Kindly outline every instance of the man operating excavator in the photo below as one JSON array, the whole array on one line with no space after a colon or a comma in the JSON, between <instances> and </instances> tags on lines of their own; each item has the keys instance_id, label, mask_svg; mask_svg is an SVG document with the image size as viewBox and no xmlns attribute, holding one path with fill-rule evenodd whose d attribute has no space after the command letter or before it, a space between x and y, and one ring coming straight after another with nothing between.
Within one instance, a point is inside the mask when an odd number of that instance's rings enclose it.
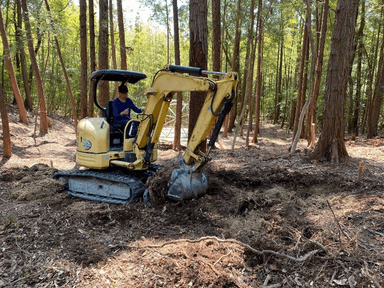
<instances>
[{"instance_id":1,"label":"man operating excavator","mask_svg":"<svg viewBox=\"0 0 384 288\"><path fill-rule=\"evenodd\" d=\"M128 96L128 88L125 84L121 84L118 89L119 93L118 97L112 102L113 110L114 126L119 129L123 130L126 124L131 118L130 113L132 109L135 113L141 113L145 110L137 107L132 100Z\"/></svg>"},{"instance_id":2,"label":"man operating excavator","mask_svg":"<svg viewBox=\"0 0 384 288\"><path fill-rule=\"evenodd\" d=\"M189 92L194 91L207 92L206 97L182 158L178 159L181 167L173 170L168 185L167 197L177 201L190 199L205 194L208 188L207 178L202 169L211 160L210 151L216 141L225 118L231 109L236 95L236 88L238 80L237 73L228 72L207 71L197 67L190 67L174 65L167 65L156 72L151 85L144 91L147 98L145 110L141 117L129 120L122 133L115 130L115 122L125 123L130 117L130 110L139 113L144 111L134 105L132 100L128 98L128 90L126 86L120 86L118 98L113 101L108 101L105 107L100 106L97 100L97 86L100 80L134 84L146 78L145 74L139 72L123 70L101 70L93 72L91 76L91 82L94 88L94 103L102 112L102 117L88 117L81 120L77 127L77 148L76 160L78 164L89 169L62 171L55 173L53 177L66 183L69 194L86 199L101 201L109 203L130 203L144 197L149 191L146 185L148 179L157 173L158 169L154 163L158 157L158 145L172 98L179 91ZM201 151L199 146L206 138L216 119L217 121L206 152ZM202 76L207 75L220 75L220 79L216 81Z\"/></svg>"}]
</instances>

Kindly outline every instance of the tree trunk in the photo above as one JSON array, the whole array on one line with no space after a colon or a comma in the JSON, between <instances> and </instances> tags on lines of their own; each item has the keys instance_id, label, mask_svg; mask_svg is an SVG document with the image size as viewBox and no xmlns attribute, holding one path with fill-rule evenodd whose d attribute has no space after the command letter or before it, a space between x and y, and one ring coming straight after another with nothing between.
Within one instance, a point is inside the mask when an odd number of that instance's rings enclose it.
<instances>
[{"instance_id":1,"label":"tree trunk","mask_svg":"<svg viewBox=\"0 0 384 288\"><path fill-rule=\"evenodd\" d=\"M251 44L251 48L249 60L248 65L248 74L246 80L245 100L248 97L249 115L248 127L246 137L246 148L249 148L249 136L250 132L252 129L252 121L253 113L252 108L253 110L252 104L253 76L256 48L257 45L255 41L254 42L255 36L254 26L255 18L254 8L255 4L255 0L252 0L251 5L250 14L251 12L251 17L250 36L249 41Z\"/></svg>"},{"instance_id":2,"label":"tree trunk","mask_svg":"<svg viewBox=\"0 0 384 288\"><path fill-rule=\"evenodd\" d=\"M37 56L38 52L40 49L43 37L45 33L45 30L41 31L40 27L41 25L39 18L38 17L38 22L36 26L37 41L34 49L35 59ZM32 91L32 80L34 72L33 73L33 68L32 64L30 64L29 75L29 84L31 85L30 87L30 91ZM32 29L31 32L32 34ZM22 1L24 0L20 0Z\"/></svg>"},{"instance_id":3,"label":"tree trunk","mask_svg":"<svg viewBox=\"0 0 384 288\"><path fill-rule=\"evenodd\" d=\"M362 63L363 45L363 40L362 38L364 34L365 22L365 0L362 0L361 13L361 17L359 30L357 34L357 54L356 85L356 91L354 105L354 109L352 121L352 131L357 137L359 134L359 119L360 103L362 84Z\"/></svg>"},{"instance_id":4,"label":"tree trunk","mask_svg":"<svg viewBox=\"0 0 384 288\"><path fill-rule=\"evenodd\" d=\"M28 125L28 122L25 107L20 92L17 82L16 77L14 70L10 53L10 48L8 42L7 35L5 30L3 18L1 8L0 9L0 31L3 45L5 52L5 59L9 76L10 83L12 88L13 92L18 108L20 118L21 122L27 125Z\"/></svg>"},{"instance_id":5,"label":"tree trunk","mask_svg":"<svg viewBox=\"0 0 384 288\"><path fill-rule=\"evenodd\" d=\"M281 88L282 82L282 68L283 64L284 46L284 36L282 36L281 43L279 43L280 48L279 50L278 61L277 70L277 74L275 102L275 108L274 119L273 123L276 124L278 121L280 117L280 107L282 99L282 92ZM281 23L281 30L283 30L283 23ZM283 22L283 19L280 20Z\"/></svg>"},{"instance_id":6,"label":"tree trunk","mask_svg":"<svg viewBox=\"0 0 384 288\"><path fill-rule=\"evenodd\" d=\"M251 44L254 44L250 41L247 41L246 55L244 69L243 77L243 81L241 83L241 90L240 94L241 96L241 100L240 111L243 111L244 107L246 112L245 117L242 118L242 122L240 120L238 125L241 125L240 136L243 136L243 129L245 120L247 117L246 103L247 99L246 91L247 85L247 78L249 73L249 69L251 56ZM253 34L254 16L252 16L251 22L249 25L248 35L251 35L252 32ZM251 14L254 15L253 11L251 11Z\"/></svg>"},{"instance_id":7,"label":"tree trunk","mask_svg":"<svg viewBox=\"0 0 384 288\"><path fill-rule=\"evenodd\" d=\"M108 38L108 0L100 0L99 3L99 69L109 69L108 61L109 57ZM99 101L101 106L104 107L109 99L109 85L108 81L100 81L99 88L99 96L100 94Z\"/></svg>"},{"instance_id":8,"label":"tree trunk","mask_svg":"<svg viewBox=\"0 0 384 288\"><path fill-rule=\"evenodd\" d=\"M167 63L165 64L169 64L170 62L170 54L169 41L170 43L169 38L170 38L169 19L168 2L169 1L165 0L166 17L166 21L167 37Z\"/></svg>"},{"instance_id":9,"label":"tree trunk","mask_svg":"<svg viewBox=\"0 0 384 288\"><path fill-rule=\"evenodd\" d=\"M329 9L329 0L325 0L323 10L322 23L320 37L320 41L318 46L318 50L316 60L316 64L314 89L312 97L309 108L307 123L306 129L308 137L307 139L309 147L313 148L315 144L316 139L315 120L315 114L317 105L316 105L320 90L320 86L321 82L323 61L325 41L326 37L327 26L327 22Z\"/></svg>"},{"instance_id":10,"label":"tree trunk","mask_svg":"<svg viewBox=\"0 0 384 288\"><path fill-rule=\"evenodd\" d=\"M225 48L223 44L227 41L224 41L225 37L226 23L226 14L227 4L227 0L224 0L223 7L222 19L220 19L220 20L222 24L221 33L221 46L220 59L221 67L223 70L224 71L228 71L227 66L228 68L228 62L226 57L224 70L223 67L222 63L223 61L223 56L226 47L227 49L228 45L228 42ZM220 12L221 14L221 11Z\"/></svg>"},{"instance_id":11,"label":"tree trunk","mask_svg":"<svg viewBox=\"0 0 384 288\"><path fill-rule=\"evenodd\" d=\"M312 155L313 158L320 158L324 157L328 160L334 163L338 163L343 159L349 157L344 142L344 112L348 80L350 57L352 48L356 22L358 11L359 0L339 0L336 10L335 22L331 44L331 49L328 66L324 104L323 123L322 132Z\"/></svg>"},{"instance_id":12,"label":"tree trunk","mask_svg":"<svg viewBox=\"0 0 384 288\"><path fill-rule=\"evenodd\" d=\"M378 123L381 109L381 105L383 100L384 88L384 36L382 40L382 45L381 47L379 64L376 79L376 83L371 107L368 119L368 129L367 138L375 138L378 134Z\"/></svg>"},{"instance_id":13,"label":"tree trunk","mask_svg":"<svg viewBox=\"0 0 384 288\"><path fill-rule=\"evenodd\" d=\"M220 0L212 0L212 53L213 71L221 71L221 23L220 4Z\"/></svg>"},{"instance_id":14,"label":"tree trunk","mask_svg":"<svg viewBox=\"0 0 384 288\"><path fill-rule=\"evenodd\" d=\"M87 7L86 0L80 0L80 45L81 70L80 85L80 119L87 117L87 88L88 78L87 67L88 63L87 58L87 27L86 23L87 19L86 18Z\"/></svg>"},{"instance_id":15,"label":"tree trunk","mask_svg":"<svg viewBox=\"0 0 384 288\"><path fill-rule=\"evenodd\" d=\"M297 104L296 105L295 118L293 134L295 135L298 130L298 129L300 114L304 105L306 90L306 77L307 73L306 72L307 68L306 65L308 58L307 56L308 54L309 43L308 38L308 25L305 25L304 28L303 40L300 67L299 81L298 88ZM307 23L308 19L309 18L306 18L305 23Z\"/></svg>"},{"instance_id":16,"label":"tree trunk","mask_svg":"<svg viewBox=\"0 0 384 288\"><path fill-rule=\"evenodd\" d=\"M121 68L123 70L127 70L127 61L125 45L125 34L123 18L122 1L123 0L117 0L118 18L119 32L120 48Z\"/></svg>"},{"instance_id":17,"label":"tree trunk","mask_svg":"<svg viewBox=\"0 0 384 288\"><path fill-rule=\"evenodd\" d=\"M95 36L94 7L94 2L93 0L89 0L88 4L89 6L89 28L90 48L89 46L90 54L90 65L91 73L95 71L96 69L96 62L95 41ZM90 85L89 92L88 114L89 118L94 116L94 92L93 85Z\"/></svg>"},{"instance_id":18,"label":"tree trunk","mask_svg":"<svg viewBox=\"0 0 384 288\"><path fill-rule=\"evenodd\" d=\"M361 130L363 134L365 131L365 126L367 122L371 119L372 101L373 87L372 89L373 84L374 74L374 67L375 65L370 61L368 53L364 47L363 51L366 57L367 61L368 69L368 73L367 82L365 91L366 99L366 105L363 120L361 124ZM379 30L380 32L380 28L379 26Z\"/></svg>"},{"instance_id":19,"label":"tree trunk","mask_svg":"<svg viewBox=\"0 0 384 288\"><path fill-rule=\"evenodd\" d=\"M74 98L70 84L69 79L65 65L58 40L56 31L52 17L50 14L50 19L52 30L54 34L54 37L58 55L61 65L66 83L67 90L71 101L73 118L75 130L77 133L77 115L76 111ZM48 1L49 0L45 0L46 8L49 13L50 11L50 7Z\"/></svg>"},{"instance_id":20,"label":"tree trunk","mask_svg":"<svg viewBox=\"0 0 384 288\"><path fill-rule=\"evenodd\" d=\"M231 67L233 72L239 72L239 56L240 40L240 36L241 34L239 22L240 22L241 4L241 0L238 0L237 5L237 13L235 27L235 32L234 47L232 61L232 67ZM230 113L226 116L224 125L224 129L222 137L227 137L227 133L232 131L235 121L237 110L237 104L239 100L236 98L233 106Z\"/></svg>"},{"instance_id":21,"label":"tree trunk","mask_svg":"<svg viewBox=\"0 0 384 288\"><path fill-rule=\"evenodd\" d=\"M23 9L24 13L24 19L25 27L27 34L27 39L30 57L33 72L35 77L38 94L39 98L40 114L40 134L44 135L44 134L48 133L47 111L46 110L45 96L44 94L43 85L40 74L36 58L35 51L33 45L33 40L32 36L28 10L27 5L27 0L22 0Z\"/></svg>"},{"instance_id":22,"label":"tree trunk","mask_svg":"<svg viewBox=\"0 0 384 288\"><path fill-rule=\"evenodd\" d=\"M262 76L262 70L263 48L263 24L261 15L262 9L262 0L259 0L257 21L258 29L257 28L258 34L258 52L256 86L255 109L255 124L253 136L252 141L252 143L257 143L258 141L257 137L258 137L259 128L260 124L260 104L261 98Z\"/></svg>"},{"instance_id":23,"label":"tree trunk","mask_svg":"<svg viewBox=\"0 0 384 288\"><path fill-rule=\"evenodd\" d=\"M112 59L113 69L117 69L116 51L115 44L114 32L113 13L113 9L112 0L109 0L109 12L110 30L111 45ZM115 88L116 98L118 95L118 91L119 83L117 82L115 82Z\"/></svg>"},{"instance_id":24,"label":"tree trunk","mask_svg":"<svg viewBox=\"0 0 384 288\"><path fill-rule=\"evenodd\" d=\"M1 83L0 84L0 110L2 122L3 150L3 157L6 158L10 158L12 155L12 151L11 140L9 124L8 116L6 107L5 96Z\"/></svg>"},{"instance_id":25,"label":"tree trunk","mask_svg":"<svg viewBox=\"0 0 384 288\"><path fill-rule=\"evenodd\" d=\"M207 68L208 44L207 10L207 0L190 0L189 7L190 14L189 18L190 40L189 65L193 67L199 67L206 70ZM203 105L206 97L206 92L190 92L190 111L189 115L188 138L189 139L192 133ZM205 140L199 147L201 151L206 151L206 143Z\"/></svg>"},{"instance_id":26,"label":"tree trunk","mask_svg":"<svg viewBox=\"0 0 384 288\"><path fill-rule=\"evenodd\" d=\"M182 115L182 92L177 92L176 115L175 124L175 128L173 147L174 150L181 150L181 137ZM178 9L177 0L173 0L173 4L174 32L174 39L175 59L175 63L176 65L180 65L180 53L179 34L178 13Z\"/></svg>"},{"instance_id":27,"label":"tree trunk","mask_svg":"<svg viewBox=\"0 0 384 288\"><path fill-rule=\"evenodd\" d=\"M2 64L1 79L1 83L4 83L4 79L5 69L4 65L5 61L5 59L6 58L2 57ZM10 0L6 0L5 7L6 5L5 10L9 12ZM6 16L5 27L8 27L8 13L6 13ZM6 53L6 50L4 46L3 47L3 55L7 54Z\"/></svg>"},{"instance_id":28,"label":"tree trunk","mask_svg":"<svg viewBox=\"0 0 384 288\"><path fill-rule=\"evenodd\" d=\"M347 96L349 101L348 101L347 124L347 129L348 133L353 133L354 111L354 106L355 102L353 97L355 80L352 76L353 69L353 65L355 60L355 57L358 52L359 46L359 42L364 33L365 19L363 15L362 18L360 22L360 27L358 31L356 33L352 50L350 63L349 80L349 85L348 94ZM361 92L356 91L356 95Z\"/></svg>"},{"instance_id":29,"label":"tree trunk","mask_svg":"<svg viewBox=\"0 0 384 288\"><path fill-rule=\"evenodd\" d=\"M28 79L26 59L25 55L24 44L20 37L21 37L21 32L23 28L22 25L22 17L21 0L17 0L17 25L18 29L16 32L18 37L17 38L18 48L20 52L20 58L21 70L23 81L25 95L26 97L24 102L26 110L31 111L33 108L33 103L29 87L29 83Z\"/></svg>"}]
</instances>

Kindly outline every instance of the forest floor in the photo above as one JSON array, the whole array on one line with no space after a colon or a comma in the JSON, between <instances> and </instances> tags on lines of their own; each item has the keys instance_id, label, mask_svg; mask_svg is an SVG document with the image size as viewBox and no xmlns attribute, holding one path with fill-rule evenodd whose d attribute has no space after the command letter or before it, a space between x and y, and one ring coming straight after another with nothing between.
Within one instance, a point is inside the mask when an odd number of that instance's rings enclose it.
<instances>
[{"instance_id":1,"label":"forest floor","mask_svg":"<svg viewBox=\"0 0 384 288\"><path fill-rule=\"evenodd\" d=\"M209 184L208 193L203 197L178 203L159 198L149 206L141 202L125 205L117 205L88 201L73 197L63 191L63 185L50 177L55 171L75 168L75 133L67 120L54 119L49 133L43 137L32 138L34 127L20 124L14 108L10 108L13 157L0 161L0 287L265 287L384 287L384 138L368 140L357 137L355 141L345 140L350 158L342 164L336 165L323 161L311 161L304 141L299 144L297 153L290 155L288 151L293 136L276 126L264 123L261 130L258 143L245 150L245 139L239 136L235 150L231 151L232 136L220 140L212 152L213 160L205 169ZM161 144L159 154L159 164L165 167L154 178L153 193L160 195L166 187L168 167L174 167L181 153L168 149L171 145Z\"/></svg>"}]
</instances>

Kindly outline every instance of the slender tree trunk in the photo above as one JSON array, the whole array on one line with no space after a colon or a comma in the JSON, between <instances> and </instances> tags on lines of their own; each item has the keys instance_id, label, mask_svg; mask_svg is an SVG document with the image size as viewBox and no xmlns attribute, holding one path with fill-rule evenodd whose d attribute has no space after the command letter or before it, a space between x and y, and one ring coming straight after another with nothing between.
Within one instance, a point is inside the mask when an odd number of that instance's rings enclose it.
<instances>
[{"instance_id":1,"label":"slender tree trunk","mask_svg":"<svg viewBox=\"0 0 384 288\"><path fill-rule=\"evenodd\" d=\"M348 94L347 96L349 101L347 101L348 103L347 116L346 114L347 122L347 129L348 133L353 133L353 126L354 102L354 88L355 80L352 75L354 62L355 60L359 44L359 40L362 36L364 31L363 32L362 27L364 30L365 20L363 15L362 17L362 21L360 21L360 27L358 31L356 33L352 50L351 58L350 63L349 77L348 81L349 85ZM357 90L356 93L358 93Z\"/></svg>"},{"instance_id":2,"label":"slender tree trunk","mask_svg":"<svg viewBox=\"0 0 384 288\"><path fill-rule=\"evenodd\" d=\"M111 48L112 55L112 59L113 69L117 69L116 51L115 44L114 30L113 15L113 9L112 0L109 0L109 14L110 30ZM115 82L115 92L116 98L118 95L118 89L119 83L117 82Z\"/></svg>"},{"instance_id":3,"label":"slender tree trunk","mask_svg":"<svg viewBox=\"0 0 384 288\"><path fill-rule=\"evenodd\" d=\"M249 133L252 128L252 99L253 77L253 70L255 61L256 45L254 41L255 35L254 27L255 23L255 12L254 14L255 6L255 0L252 0L251 5L250 14L251 12L251 24L249 28L249 39L248 43L251 44L249 55L247 63L248 69L247 68L248 73L246 76L244 73L244 77L246 85L244 96L244 99L248 99L249 119L246 139L245 144L246 148L249 148Z\"/></svg>"},{"instance_id":4,"label":"slender tree trunk","mask_svg":"<svg viewBox=\"0 0 384 288\"><path fill-rule=\"evenodd\" d=\"M22 17L21 0L17 0L17 27L18 27L16 32L18 37L17 38L18 47L20 52L20 58L21 70L23 81L25 95L26 97L24 102L26 110L31 111L33 108L33 103L29 87L29 82L28 80L26 59L24 45L20 38L21 36L21 32L23 28L22 25Z\"/></svg>"},{"instance_id":5,"label":"slender tree trunk","mask_svg":"<svg viewBox=\"0 0 384 288\"><path fill-rule=\"evenodd\" d=\"M227 68L228 63L226 59L225 61L225 65L224 70L222 66L223 60L223 56L226 46L225 48L223 43L226 43L226 41L224 41L225 37L226 23L226 14L227 4L227 0L224 0L223 8L222 19L219 21L222 21L221 36L221 46L220 59L221 67L223 70L224 71L228 71ZM221 9L220 12L221 14Z\"/></svg>"},{"instance_id":6,"label":"slender tree trunk","mask_svg":"<svg viewBox=\"0 0 384 288\"><path fill-rule=\"evenodd\" d=\"M290 70L291 69L287 67L290 67L290 61L289 59L289 63L284 65L284 73L285 77L284 77L282 82L283 89L285 92L285 102L284 106L282 122L281 123L280 128L283 129L285 125L285 123L287 116L288 105L289 97L289 87L290 83L289 79L290 79L288 70ZM284 89L284 85L285 86L285 90Z\"/></svg>"},{"instance_id":7,"label":"slender tree trunk","mask_svg":"<svg viewBox=\"0 0 384 288\"><path fill-rule=\"evenodd\" d=\"M259 0L257 21L258 29L258 52L257 56L258 60L257 65L256 90L255 107L255 124L253 136L252 141L252 143L257 143L258 141L257 137L258 137L259 130L260 124L260 108L262 81L262 70L263 48L263 24L261 15L262 9L262 0Z\"/></svg>"},{"instance_id":8,"label":"slender tree trunk","mask_svg":"<svg viewBox=\"0 0 384 288\"><path fill-rule=\"evenodd\" d=\"M378 134L378 123L381 109L381 105L383 100L384 88L384 36L382 40L382 45L381 47L379 64L376 79L376 83L373 97L372 102L370 116L368 119L368 129L367 138L375 138ZM384 23L384 21L381 22Z\"/></svg>"},{"instance_id":9,"label":"slender tree trunk","mask_svg":"<svg viewBox=\"0 0 384 288\"><path fill-rule=\"evenodd\" d=\"M245 99L248 98L249 116L248 127L246 137L246 148L249 148L249 136L250 132L252 129L252 121L253 113L252 108L253 110L252 103L253 77L254 65L256 49L256 44L254 40L255 38L254 24L255 20L254 5L255 7L255 0L252 0L251 5L250 14L251 12L251 19L250 34L249 43L251 43L251 48L248 65L248 74L246 77L246 82Z\"/></svg>"},{"instance_id":10,"label":"slender tree trunk","mask_svg":"<svg viewBox=\"0 0 384 288\"><path fill-rule=\"evenodd\" d=\"M354 109L352 121L352 131L357 137L359 134L359 119L360 103L362 84L362 63L363 45L363 40L362 38L364 34L365 22L365 0L362 0L361 10L360 25L359 30L357 33L357 54L356 85L356 91L354 105Z\"/></svg>"},{"instance_id":11,"label":"slender tree trunk","mask_svg":"<svg viewBox=\"0 0 384 288\"><path fill-rule=\"evenodd\" d=\"M9 76L10 83L12 88L13 92L18 108L20 118L21 122L27 125L28 125L28 122L25 107L20 92L17 82L16 77L14 70L10 53L10 49L5 29L4 24L1 8L0 9L0 30L3 46L5 51L5 55L6 59L5 59Z\"/></svg>"},{"instance_id":12,"label":"slender tree trunk","mask_svg":"<svg viewBox=\"0 0 384 288\"><path fill-rule=\"evenodd\" d=\"M241 91L240 93L241 97L241 101L240 110L243 111L244 106L245 108L245 117L242 118L242 122L240 120L238 125L241 125L240 136L243 136L243 129L245 120L247 117L246 101L248 100L247 97L246 93L247 85L247 78L249 74L251 55L251 44L254 44L250 41L247 42L246 55L244 69L243 80L241 84ZM251 18L251 22L249 25L248 35L250 35L253 33L254 17L253 15ZM254 15L254 13L251 9L251 14Z\"/></svg>"},{"instance_id":13,"label":"slender tree trunk","mask_svg":"<svg viewBox=\"0 0 384 288\"><path fill-rule=\"evenodd\" d=\"M109 57L108 38L108 0L100 0L99 3L99 69L109 69L108 61ZM109 85L108 81L101 81L99 85L100 105L104 108L109 98Z\"/></svg>"},{"instance_id":14,"label":"slender tree trunk","mask_svg":"<svg viewBox=\"0 0 384 288\"><path fill-rule=\"evenodd\" d=\"M276 124L278 121L280 117L280 107L282 99L282 92L281 88L282 82L282 69L283 63L284 43L284 36L282 36L282 37L279 49L279 57L278 55L279 61L277 67L278 67L277 72L276 94L275 99L275 108L274 119L273 123ZM283 30L283 22L281 25L281 30ZM283 21L283 19L280 20Z\"/></svg>"},{"instance_id":15,"label":"slender tree trunk","mask_svg":"<svg viewBox=\"0 0 384 288\"><path fill-rule=\"evenodd\" d=\"M117 0L118 18L119 32L120 48L121 68L123 70L127 70L127 61L125 45L125 34L123 18L122 1L123 0Z\"/></svg>"},{"instance_id":16,"label":"slender tree trunk","mask_svg":"<svg viewBox=\"0 0 384 288\"><path fill-rule=\"evenodd\" d=\"M35 77L37 89L39 97L40 115L40 134L44 134L48 133L48 129L47 114L46 108L45 97L43 88L43 84L41 78L38 66L33 45L33 41L30 24L28 8L27 7L27 0L22 0L23 9L24 13L24 21L27 34L27 40L28 44L31 63L33 72Z\"/></svg>"},{"instance_id":17,"label":"slender tree trunk","mask_svg":"<svg viewBox=\"0 0 384 288\"><path fill-rule=\"evenodd\" d=\"M298 129L299 120L300 114L304 105L306 91L305 86L306 88L306 73L307 67L306 67L309 44L308 37L308 26L306 25L304 27L303 41L301 58L300 67L299 81L298 88L297 104L296 105L295 118L293 134L295 135ZM306 18L306 22L307 24L308 18Z\"/></svg>"},{"instance_id":18,"label":"slender tree trunk","mask_svg":"<svg viewBox=\"0 0 384 288\"><path fill-rule=\"evenodd\" d=\"M372 106L372 97L373 91L372 93L373 87L372 89L373 84L374 74L374 69L369 57L368 53L364 47L363 46L363 51L366 57L368 68L368 74L366 87L365 91L366 99L366 106L362 123L361 128L362 133L366 132L365 131L365 126L369 120L367 120L372 118L370 118Z\"/></svg>"},{"instance_id":19,"label":"slender tree trunk","mask_svg":"<svg viewBox=\"0 0 384 288\"><path fill-rule=\"evenodd\" d=\"M165 5L166 13L166 20L167 36L167 64L171 63L170 62L170 48L169 44L170 40L169 42L170 35L169 20L168 2L167 0L166 0L165 0L166 6Z\"/></svg>"},{"instance_id":20,"label":"slender tree trunk","mask_svg":"<svg viewBox=\"0 0 384 288\"><path fill-rule=\"evenodd\" d=\"M321 82L323 61L325 41L326 37L327 26L327 22L329 9L329 0L325 0L324 3L321 29L320 38L316 60L315 73L315 79L313 95L310 104L309 108L306 131L310 132L306 135L310 136L307 139L309 147L313 148L315 144L316 139L315 120L315 114L317 105L316 105L320 90L320 86Z\"/></svg>"},{"instance_id":21,"label":"slender tree trunk","mask_svg":"<svg viewBox=\"0 0 384 288\"><path fill-rule=\"evenodd\" d=\"M221 71L221 55L220 57L221 51L221 21L220 4L220 0L213 0L212 3L212 63L213 71ZM216 123L216 121L215 121L209 134L209 137L211 137L214 128ZM219 76L215 77L215 78L219 79L220 77Z\"/></svg>"},{"instance_id":22,"label":"slender tree trunk","mask_svg":"<svg viewBox=\"0 0 384 288\"><path fill-rule=\"evenodd\" d=\"M37 41L34 50L35 58L36 58L41 46L44 34L45 34L45 30L41 31L40 27L41 25L40 21L39 21L36 26ZM30 64L29 75L29 84L32 85L32 80L34 72L33 71L33 66L34 65ZM30 91L32 91L32 86L30 86ZM32 34L32 29L31 32ZM24 0L20 0L22 1ZM26 24L25 25L26 27Z\"/></svg>"},{"instance_id":23,"label":"slender tree trunk","mask_svg":"<svg viewBox=\"0 0 384 288\"><path fill-rule=\"evenodd\" d=\"M96 69L96 59L95 38L95 30L94 13L95 15L94 8L94 2L93 0L89 0L88 4L89 6L89 33L90 45L89 49L90 53L90 67L91 73L95 71ZM89 90L89 94L88 113L89 117L93 117L94 115L94 95L93 91L94 91L93 85L90 85ZM120 1L120 5L121 4L121 0L117 0Z\"/></svg>"},{"instance_id":24,"label":"slender tree trunk","mask_svg":"<svg viewBox=\"0 0 384 288\"><path fill-rule=\"evenodd\" d=\"M189 65L193 67L199 67L203 69L207 69L208 43L207 9L207 0L190 0L189 7L190 14L189 18L190 40ZM197 120L206 97L206 92L190 92L190 112L189 116L188 139L189 139L193 131L193 129ZM199 147L201 151L206 151L206 142L204 141Z\"/></svg>"},{"instance_id":25,"label":"slender tree trunk","mask_svg":"<svg viewBox=\"0 0 384 288\"><path fill-rule=\"evenodd\" d=\"M234 47L232 61L232 67L231 67L233 72L239 72L239 56L240 40L240 36L241 34L239 22L240 22L241 4L241 0L238 0L237 5L237 13L235 27L235 34ZM232 131L235 121L237 110L237 104L239 100L235 98L235 103L232 108L230 113L226 116L224 125L224 129L222 137L227 137L227 133Z\"/></svg>"},{"instance_id":26,"label":"slender tree trunk","mask_svg":"<svg viewBox=\"0 0 384 288\"><path fill-rule=\"evenodd\" d=\"M307 108L310 102L312 97L313 87L313 80L316 60L315 51L315 47L310 25L312 22L311 18L312 14L311 4L310 0L307 0L307 18L306 25L308 29L308 45L307 62L309 59L309 45L312 51L311 55L312 55L310 63L311 63L310 67L309 88L308 98L305 102L301 111L298 123L298 130L295 135L292 145L291 150L292 154L296 149L297 144L300 136L304 138L303 128L304 117L307 112ZM307 81L307 75L305 75L305 84ZM306 91L306 83L304 88L303 86L303 91ZM302 100L304 103L305 97ZM305 72L307 73L308 68Z\"/></svg>"},{"instance_id":27,"label":"slender tree trunk","mask_svg":"<svg viewBox=\"0 0 384 288\"><path fill-rule=\"evenodd\" d=\"M176 115L175 124L175 128L173 147L174 150L181 150L181 137L182 115L182 92L177 92ZM179 34L178 13L178 9L177 0L173 0L173 4L174 32L174 39L175 59L175 63L176 65L180 65L180 53Z\"/></svg>"},{"instance_id":28,"label":"slender tree trunk","mask_svg":"<svg viewBox=\"0 0 384 288\"><path fill-rule=\"evenodd\" d=\"M87 5L86 0L80 0L80 45L81 70L80 85L80 119L87 117L87 89L88 77L87 68L88 63L87 58L87 27L86 23L87 19L86 15L87 9Z\"/></svg>"},{"instance_id":29,"label":"slender tree trunk","mask_svg":"<svg viewBox=\"0 0 384 288\"><path fill-rule=\"evenodd\" d=\"M2 66L1 70L2 68L1 75L1 82L4 83L4 79L5 69L4 65L5 61L5 57L3 57L2 60ZM11 0L6 0L6 9L4 10L9 11L10 1ZM8 17L9 19L8 15L10 14L6 13L6 16L5 27L8 27ZM3 47L3 55L7 54L6 53L6 50L4 46Z\"/></svg>"},{"instance_id":30,"label":"slender tree trunk","mask_svg":"<svg viewBox=\"0 0 384 288\"><path fill-rule=\"evenodd\" d=\"M349 157L344 142L344 112L348 79L350 58L355 30L356 21L358 12L359 0L339 0L336 10L336 15L334 28L332 36L331 49L328 65L327 77L324 103L323 124L322 132L312 155L313 158L319 158L324 157L334 163L338 163L343 159Z\"/></svg>"},{"instance_id":31,"label":"slender tree trunk","mask_svg":"<svg viewBox=\"0 0 384 288\"><path fill-rule=\"evenodd\" d=\"M3 150L3 157L6 158L10 158L12 155L11 137L10 132L8 116L6 107L5 96L1 83L0 84L0 110L2 122Z\"/></svg>"},{"instance_id":32,"label":"slender tree trunk","mask_svg":"<svg viewBox=\"0 0 384 288\"><path fill-rule=\"evenodd\" d=\"M75 130L77 133L77 117L74 98L70 84L69 79L65 65L58 40L55 26L52 18L50 14L50 19L52 30L54 34L54 37L58 55L63 72L63 73L66 83L67 90L71 101L73 118ZM46 8L49 13L50 11L50 7L48 1L49 0L45 0Z\"/></svg>"},{"instance_id":33,"label":"slender tree trunk","mask_svg":"<svg viewBox=\"0 0 384 288\"><path fill-rule=\"evenodd\" d=\"M212 0L212 55L213 67L213 71L220 71L221 69L221 23L220 4L220 0Z\"/></svg>"}]
</instances>

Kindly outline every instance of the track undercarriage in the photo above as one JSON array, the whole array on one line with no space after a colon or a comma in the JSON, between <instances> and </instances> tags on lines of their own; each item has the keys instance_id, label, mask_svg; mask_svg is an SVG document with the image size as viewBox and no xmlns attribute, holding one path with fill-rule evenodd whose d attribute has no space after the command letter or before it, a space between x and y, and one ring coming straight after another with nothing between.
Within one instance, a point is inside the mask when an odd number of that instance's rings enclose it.
<instances>
[{"instance_id":1,"label":"track undercarriage","mask_svg":"<svg viewBox=\"0 0 384 288\"><path fill-rule=\"evenodd\" d=\"M67 187L66 191L73 196L85 199L116 204L129 204L141 198L146 202L148 201L145 194L147 188L145 183L148 178L156 173L156 167L151 170L148 170L141 173L128 174L121 171L113 170L100 171L96 170L73 170L56 172L52 177L65 183L66 183Z\"/></svg>"}]
</instances>

